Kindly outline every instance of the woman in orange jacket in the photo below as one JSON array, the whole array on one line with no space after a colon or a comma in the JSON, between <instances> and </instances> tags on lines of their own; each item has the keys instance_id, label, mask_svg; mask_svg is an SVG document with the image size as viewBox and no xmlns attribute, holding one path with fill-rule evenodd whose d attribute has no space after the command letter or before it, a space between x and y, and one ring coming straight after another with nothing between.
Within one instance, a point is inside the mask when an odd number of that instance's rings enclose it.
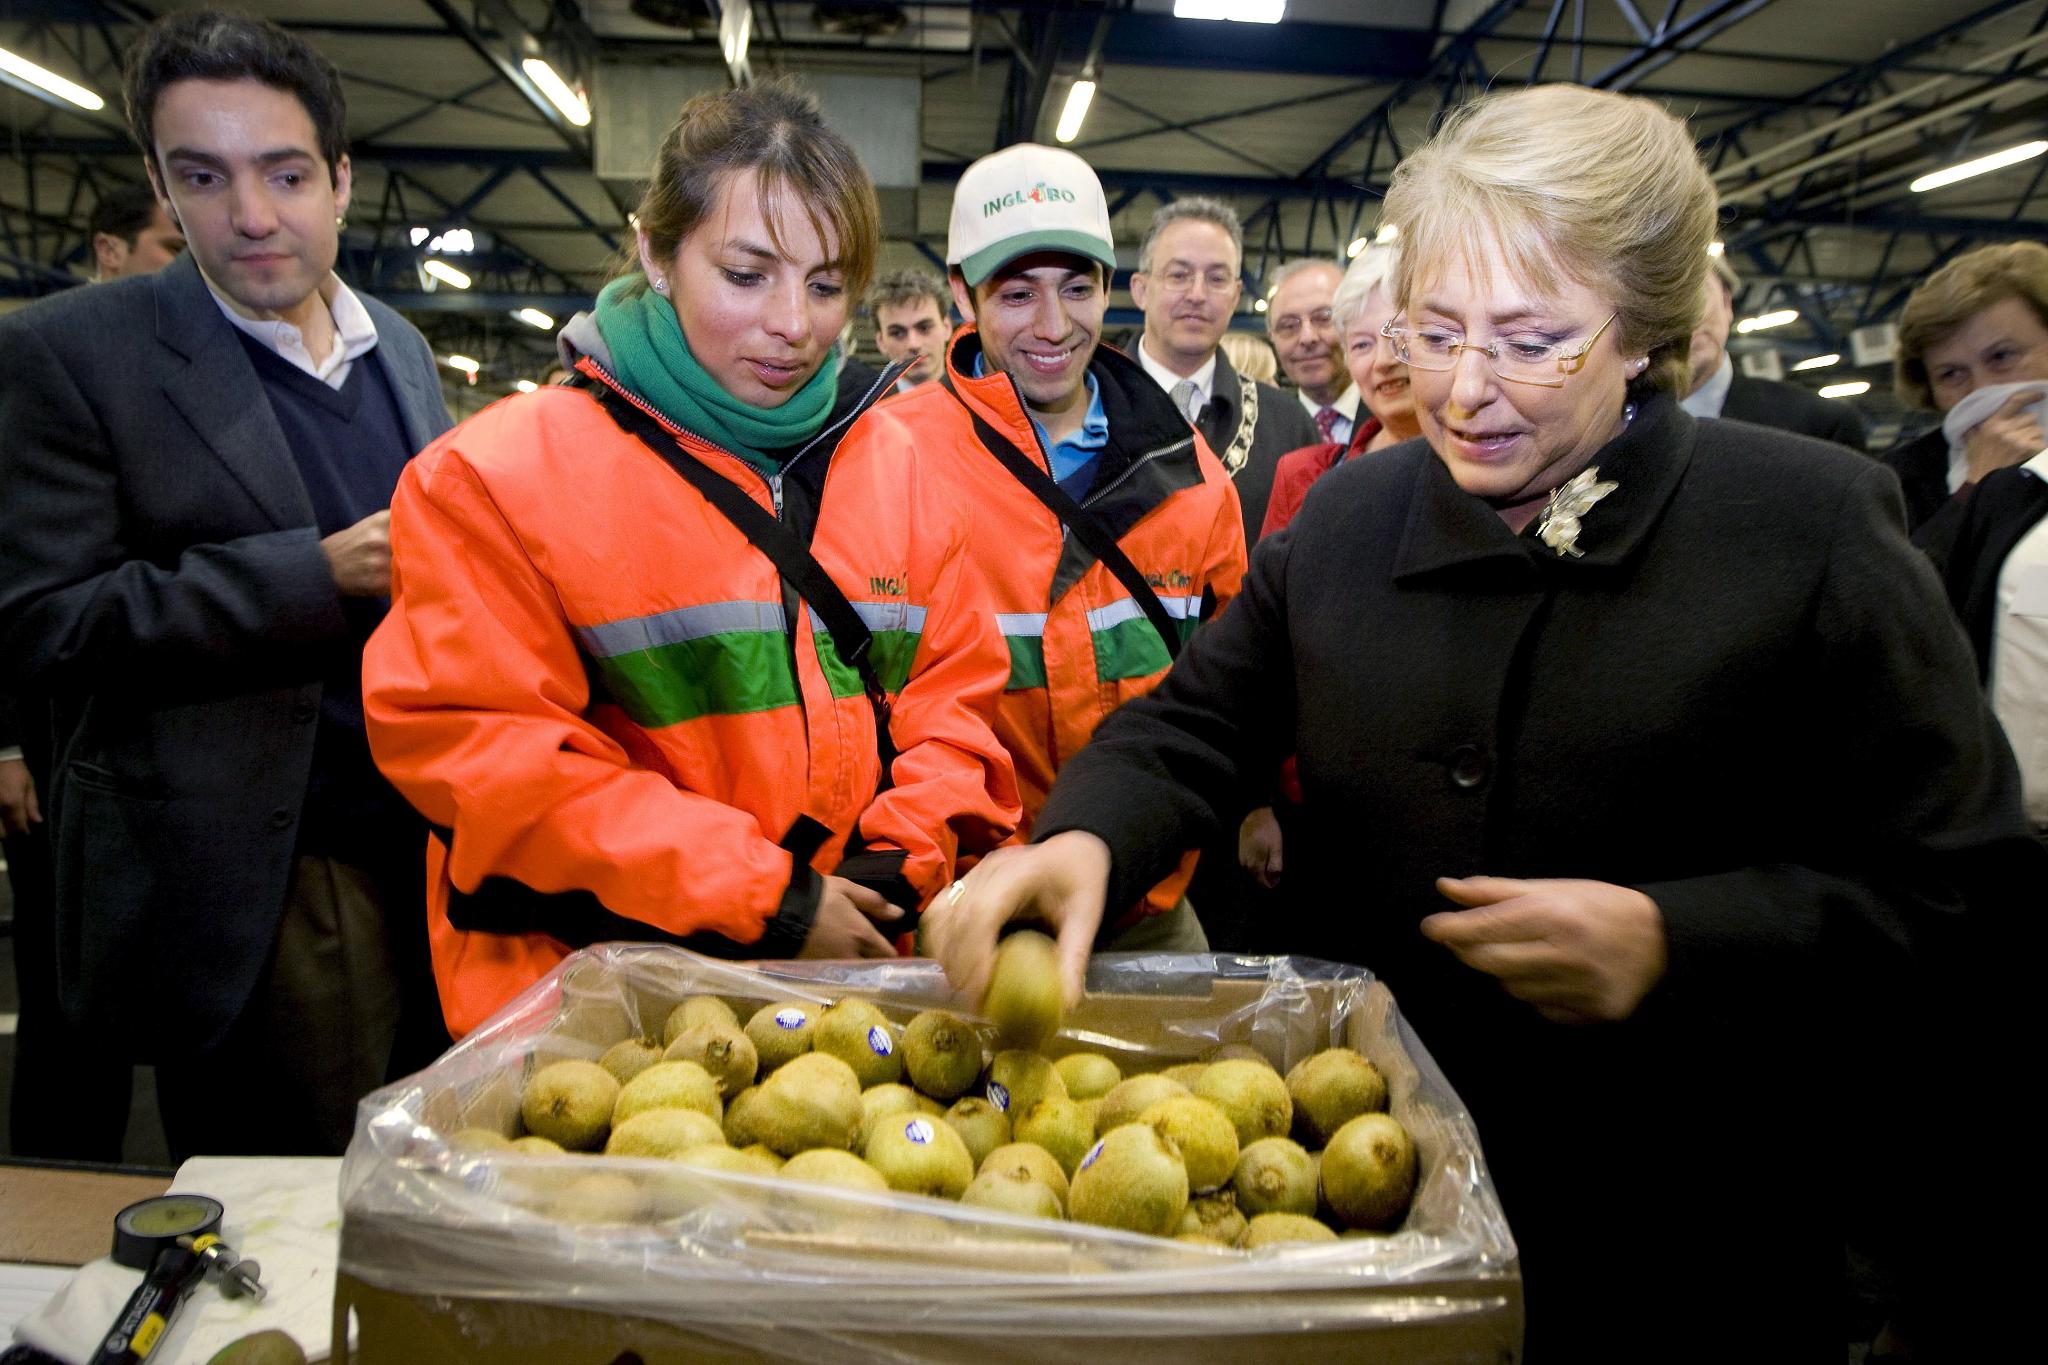
<instances>
[{"instance_id":1,"label":"woman in orange jacket","mask_svg":"<svg viewBox=\"0 0 2048 1365\"><path fill-rule=\"evenodd\" d=\"M393 504L394 608L365 654L366 713L378 764L437 829L429 850L429 926L437 983L451 1032L464 1035L581 944L602 940L670 941L729 956L882 956L893 951L884 931L949 883L957 855L988 850L1013 832L1019 816L1014 773L988 722L1010 665L965 552L965 511L940 479L919 479L916 459L834 458L840 435L895 376L836 413L837 338L878 252L878 209L866 172L804 94L774 83L692 99L662 145L638 219L639 271L612 283L561 335L574 382L501 401L431 446L410 466ZM800 592L726 508L732 491L807 547L872 638L864 655L832 636L815 581Z\"/></svg>"}]
</instances>

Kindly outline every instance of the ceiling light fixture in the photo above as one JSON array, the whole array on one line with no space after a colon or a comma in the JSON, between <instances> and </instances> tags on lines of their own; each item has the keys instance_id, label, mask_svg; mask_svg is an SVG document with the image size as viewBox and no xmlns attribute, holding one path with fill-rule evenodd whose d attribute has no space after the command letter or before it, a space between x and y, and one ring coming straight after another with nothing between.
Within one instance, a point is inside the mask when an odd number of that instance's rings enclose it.
<instances>
[{"instance_id":1,"label":"ceiling light fixture","mask_svg":"<svg viewBox=\"0 0 2048 1365\"><path fill-rule=\"evenodd\" d=\"M1268 311L1269 305L1267 299L1263 298L1254 300L1253 307L1255 311L1262 314Z\"/></svg>"},{"instance_id":2,"label":"ceiling light fixture","mask_svg":"<svg viewBox=\"0 0 2048 1365\"><path fill-rule=\"evenodd\" d=\"M474 378L480 370L480 362L473 358L459 354L451 354L443 357L443 363L449 367Z\"/></svg>"},{"instance_id":3,"label":"ceiling light fixture","mask_svg":"<svg viewBox=\"0 0 2048 1365\"><path fill-rule=\"evenodd\" d=\"M1349 244L1346 251L1347 259L1354 259L1363 252L1370 243L1367 237L1362 236L1353 239Z\"/></svg>"},{"instance_id":4,"label":"ceiling light fixture","mask_svg":"<svg viewBox=\"0 0 2048 1365\"><path fill-rule=\"evenodd\" d=\"M1911 181L1909 190L1916 193L1931 191L1979 175L2005 168L2040 156L2048 150L2048 140L2035 140L1930 173Z\"/></svg>"},{"instance_id":5,"label":"ceiling light fixture","mask_svg":"<svg viewBox=\"0 0 2048 1365\"><path fill-rule=\"evenodd\" d=\"M1055 139L1062 144L1071 143L1076 139L1097 87L1097 81L1085 77L1074 81L1055 130Z\"/></svg>"},{"instance_id":6,"label":"ceiling light fixture","mask_svg":"<svg viewBox=\"0 0 2048 1365\"><path fill-rule=\"evenodd\" d=\"M1791 368L1794 372L1814 370L1828 367L1838 364L1842 357L1837 352L1812 357L1794 364Z\"/></svg>"},{"instance_id":7,"label":"ceiling light fixture","mask_svg":"<svg viewBox=\"0 0 2048 1365\"><path fill-rule=\"evenodd\" d=\"M105 107L105 100L94 91L55 73L4 48L0 48L0 72L37 89L57 96L75 106L97 112Z\"/></svg>"},{"instance_id":8,"label":"ceiling light fixture","mask_svg":"<svg viewBox=\"0 0 2048 1365\"><path fill-rule=\"evenodd\" d=\"M1710 258L1721 258L1725 252L1725 242L1717 239L1708 244L1707 253Z\"/></svg>"},{"instance_id":9,"label":"ceiling light fixture","mask_svg":"<svg viewBox=\"0 0 2048 1365\"><path fill-rule=\"evenodd\" d=\"M1374 240L1376 244L1384 244L1392 242L1398 239L1400 232L1398 225L1389 223L1380 226L1375 234Z\"/></svg>"},{"instance_id":10,"label":"ceiling light fixture","mask_svg":"<svg viewBox=\"0 0 2048 1365\"><path fill-rule=\"evenodd\" d=\"M556 321L553 316L539 309L531 307L524 307L515 311L514 316L531 326L544 331L553 331Z\"/></svg>"},{"instance_id":11,"label":"ceiling light fixture","mask_svg":"<svg viewBox=\"0 0 2048 1365\"><path fill-rule=\"evenodd\" d=\"M1859 396L1868 392L1872 388L1869 381L1853 381L1820 387L1818 391L1820 397L1838 399Z\"/></svg>"},{"instance_id":12,"label":"ceiling light fixture","mask_svg":"<svg viewBox=\"0 0 2048 1365\"><path fill-rule=\"evenodd\" d=\"M567 84L548 62L538 57L527 57L521 63L524 73L565 118L578 127L587 127L591 121L591 113L587 100L579 93Z\"/></svg>"},{"instance_id":13,"label":"ceiling light fixture","mask_svg":"<svg viewBox=\"0 0 2048 1365\"><path fill-rule=\"evenodd\" d=\"M1188 19L1268 24L1279 23L1286 9L1286 0L1175 0L1174 17Z\"/></svg>"},{"instance_id":14,"label":"ceiling light fixture","mask_svg":"<svg viewBox=\"0 0 2048 1365\"><path fill-rule=\"evenodd\" d=\"M514 389L521 393L531 393L536 391L539 386L536 382L525 379L519 379L514 382Z\"/></svg>"},{"instance_id":15,"label":"ceiling light fixture","mask_svg":"<svg viewBox=\"0 0 2048 1365\"><path fill-rule=\"evenodd\" d=\"M473 281L469 275L438 259L427 259L421 267L427 274L457 289L469 289Z\"/></svg>"},{"instance_id":16,"label":"ceiling light fixture","mask_svg":"<svg viewBox=\"0 0 2048 1365\"><path fill-rule=\"evenodd\" d=\"M1800 315L1796 309L1781 309L1742 319L1736 323L1736 332L1745 334L1782 326L1796 321Z\"/></svg>"},{"instance_id":17,"label":"ceiling light fixture","mask_svg":"<svg viewBox=\"0 0 2048 1365\"><path fill-rule=\"evenodd\" d=\"M420 226L413 226L409 232L409 240L411 245L417 247L428 241L432 234L430 229Z\"/></svg>"}]
</instances>

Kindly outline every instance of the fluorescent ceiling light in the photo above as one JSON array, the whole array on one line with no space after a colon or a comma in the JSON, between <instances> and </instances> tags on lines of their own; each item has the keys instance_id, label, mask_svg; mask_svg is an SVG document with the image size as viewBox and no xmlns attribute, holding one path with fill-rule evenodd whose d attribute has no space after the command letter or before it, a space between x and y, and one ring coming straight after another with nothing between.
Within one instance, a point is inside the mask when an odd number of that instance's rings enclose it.
<instances>
[{"instance_id":1,"label":"fluorescent ceiling light","mask_svg":"<svg viewBox=\"0 0 2048 1365\"><path fill-rule=\"evenodd\" d=\"M443 358L444 365L473 377L480 371L480 362L473 358L458 354L451 354Z\"/></svg>"},{"instance_id":2,"label":"fluorescent ceiling light","mask_svg":"<svg viewBox=\"0 0 2048 1365\"><path fill-rule=\"evenodd\" d=\"M1347 259L1355 259L1369 244L1369 239L1362 236L1352 240L1347 247L1346 253Z\"/></svg>"},{"instance_id":3,"label":"fluorescent ceiling light","mask_svg":"<svg viewBox=\"0 0 2048 1365\"><path fill-rule=\"evenodd\" d=\"M410 229L409 235L410 245L417 247L426 242L431 237L431 230L421 226L415 226Z\"/></svg>"},{"instance_id":4,"label":"fluorescent ceiling light","mask_svg":"<svg viewBox=\"0 0 2048 1365\"><path fill-rule=\"evenodd\" d=\"M0 71L89 111L99 111L105 107L105 101L99 94L6 49L0 47Z\"/></svg>"},{"instance_id":5,"label":"fluorescent ceiling light","mask_svg":"<svg viewBox=\"0 0 2048 1365\"><path fill-rule=\"evenodd\" d=\"M475 250L475 240L470 230L466 228L455 228L432 238L428 245L428 251L446 254L472 254Z\"/></svg>"},{"instance_id":6,"label":"fluorescent ceiling light","mask_svg":"<svg viewBox=\"0 0 2048 1365\"><path fill-rule=\"evenodd\" d=\"M1063 144L1073 142L1078 134L1098 84L1093 79L1077 79L1071 87L1055 131L1056 140Z\"/></svg>"},{"instance_id":7,"label":"fluorescent ceiling light","mask_svg":"<svg viewBox=\"0 0 2048 1365\"><path fill-rule=\"evenodd\" d=\"M1725 251L1725 242L1717 239L1709 243L1707 254L1712 258L1719 258L1723 256Z\"/></svg>"},{"instance_id":8,"label":"fluorescent ceiling light","mask_svg":"<svg viewBox=\"0 0 2048 1365\"><path fill-rule=\"evenodd\" d=\"M1818 392L1822 398L1846 398L1862 395L1870 390L1871 384L1867 381L1852 381L1821 387Z\"/></svg>"},{"instance_id":9,"label":"fluorescent ceiling light","mask_svg":"<svg viewBox=\"0 0 2048 1365\"><path fill-rule=\"evenodd\" d=\"M2048 151L2048 140L2035 140L1924 175L1911 182L1908 188L1913 192L1927 192L1979 175L2014 165L2039 156Z\"/></svg>"},{"instance_id":10,"label":"fluorescent ceiling light","mask_svg":"<svg viewBox=\"0 0 2048 1365\"><path fill-rule=\"evenodd\" d=\"M1736 323L1736 332L1745 334L1782 326L1796 321L1800 315L1795 309L1783 309L1769 312L1756 316L1742 319Z\"/></svg>"},{"instance_id":11,"label":"fluorescent ceiling light","mask_svg":"<svg viewBox=\"0 0 2048 1365\"><path fill-rule=\"evenodd\" d=\"M523 379L514 381L514 388L521 393L530 393L536 391L539 386L534 381Z\"/></svg>"},{"instance_id":12,"label":"fluorescent ceiling light","mask_svg":"<svg viewBox=\"0 0 2048 1365\"><path fill-rule=\"evenodd\" d=\"M569 86L547 61L537 57L528 57L521 62L523 72L566 119L579 128L587 126L591 123L591 111L585 98Z\"/></svg>"},{"instance_id":13,"label":"fluorescent ceiling light","mask_svg":"<svg viewBox=\"0 0 2048 1365\"><path fill-rule=\"evenodd\" d=\"M1269 305L1267 299L1263 298L1255 299L1253 306L1255 311L1259 313L1264 313L1268 311Z\"/></svg>"},{"instance_id":14,"label":"fluorescent ceiling light","mask_svg":"<svg viewBox=\"0 0 2048 1365\"><path fill-rule=\"evenodd\" d=\"M526 307L515 311L514 316L537 329L549 331L554 330L555 318L538 308Z\"/></svg>"},{"instance_id":15,"label":"fluorescent ceiling light","mask_svg":"<svg viewBox=\"0 0 2048 1365\"><path fill-rule=\"evenodd\" d=\"M1791 367L1793 371L1806 371L1829 367L1838 364L1842 358L1837 352L1813 357L1796 363Z\"/></svg>"},{"instance_id":16,"label":"fluorescent ceiling light","mask_svg":"<svg viewBox=\"0 0 2048 1365\"><path fill-rule=\"evenodd\" d=\"M1287 0L1175 0L1174 15L1179 18L1269 24L1279 23L1284 14Z\"/></svg>"},{"instance_id":17,"label":"fluorescent ceiling light","mask_svg":"<svg viewBox=\"0 0 2048 1365\"><path fill-rule=\"evenodd\" d=\"M1398 225L1389 223L1379 227L1374 238L1376 244L1384 244L1397 240L1400 232Z\"/></svg>"},{"instance_id":18,"label":"fluorescent ceiling light","mask_svg":"<svg viewBox=\"0 0 2048 1365\"><path fill-rule=\"evenodd\" d=\"M429 275L444 282L457 289L469 289L473 281L469 275L438 259L427 259L421 268Z\"/></svg>"}]
</instances>

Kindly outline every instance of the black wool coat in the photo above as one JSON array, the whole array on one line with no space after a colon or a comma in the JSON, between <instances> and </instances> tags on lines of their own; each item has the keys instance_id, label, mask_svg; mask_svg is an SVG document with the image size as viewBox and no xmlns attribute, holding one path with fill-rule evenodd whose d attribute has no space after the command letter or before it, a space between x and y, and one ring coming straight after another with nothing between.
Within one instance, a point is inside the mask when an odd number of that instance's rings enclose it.
<instances>
[{"instance_id":1,"label":"black wool coat","mask_svg":"<svg viewBox=\"0 0 2048 1365\"><path fill-rule=\"evenodd\" d=\"M1905 536L1896 484L1881 467L1838 447L1735 423L1698 422L1658 396L1591 463L1619 488L1584 515L1575 558L1511 531L1418 441L1340 467L1318 482L1290 530L1259 544L1242 596L1192 640L1161 688L1117 712L1060 775L1036 831L1093 830L1113 851L1112 905L1126 902L1294 752L1307 802L1287 847L1288 951L1363 964L1381 975L1471 1110L1525 1259L1531 1360L1836 1359L1841 1239L1831 1202L1854 1165L1828 1120L1847 1111L1897 1034L1895 1002L1925 999L1924 976L1953 959L1967 908L2020 875L2048 885L2020 812L2016 772L1936 576ZM1548 1022L1418 933L1421 917L1447 908L1432 879L1473 874L1591 879L1639 887L1662 909L1668 972L1629 1021L1575 1028Z\"/></svg>"},{"instance_id":2,"label":"black wool coat","mask_svg":"<svg viewBox=\"0 0 2048 1365\"><path fill-rule=\"evenodd\" d=\"M1719 418L1734 420L1831 441L1857 451L1865 450L1866 429L1858 410L1842 400L1824 398L1798 384L1753 378L1739 373L1734 375Z\"/></svg>"}]
</instances>

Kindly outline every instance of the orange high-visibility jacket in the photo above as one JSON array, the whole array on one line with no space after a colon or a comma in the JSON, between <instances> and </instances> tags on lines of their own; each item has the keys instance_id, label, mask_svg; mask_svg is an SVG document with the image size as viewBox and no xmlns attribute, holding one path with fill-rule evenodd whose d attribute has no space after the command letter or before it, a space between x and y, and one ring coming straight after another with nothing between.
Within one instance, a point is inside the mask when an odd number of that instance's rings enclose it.
<instances>
[{"instance_id":1,"label":"orange high-visibility jacket","mask_svg":"<svg viewBox=\"0 0 2048 1365\"><path fill-rule=\"evenodd\" d=\"M1010 835L1020 817L1011 765L988 720L1008 672L1007 654L964 552L966 525L944 481L919 481L912 452L832 451L835 430L796 459L829 459L811 549L875 634L871 656L893 701L894 783L883 793L873 710L856 671L840 660L813 614L792 606L773 564L674 470L577 388L557 387L502 400L449 433L411 462L392 504L393 604L363 660L367 725L378 765L438 831L429 848L429 930L437 982L450 1031L460 1038L585 941L728 939L727 955L792 956L803 944L827 873L853 852L900 850L902 875L922 903L950 881L957 854L989 849ZM676 430L681 446L780 515L783 485L707 442ZM801 816L819 822L825 840L804 863L781 844ZM579 368L599 384L609 377L588 357Z\"/></svg>"},{"instance_id":2,"label":"orange high-visibility jacket","mask_svg":"<svg viewBox=\"0 0 2048 1365\"><path fill-rule=\"evenodd\" d=\"M1048 456L1008 374L973 375L981 341L970 325L949 341L945 376L876 407L851 432L844 449L866 455L875 448L944 457L973 514L972 548L1009 649L1009 676L996 715L996 731L1014 761L1028 830L1058 770L1117 706L1152 689L1171 661L1154 626L1118 579L983 447L971 412L1048 472ZM1236 490L1213 453L1136 361L1102 346L1091 363L1109 425L1109 440L1082 505L1118 536L1118 543L1181 627L1183 637L1237 592L1248 563ZM1144 909L1155 913L1174 907L1192 871L1192 854L1175 874L1148 895ZM1128 907L1109 907L1112 922Z\"/></svg>"}]
</instances>

